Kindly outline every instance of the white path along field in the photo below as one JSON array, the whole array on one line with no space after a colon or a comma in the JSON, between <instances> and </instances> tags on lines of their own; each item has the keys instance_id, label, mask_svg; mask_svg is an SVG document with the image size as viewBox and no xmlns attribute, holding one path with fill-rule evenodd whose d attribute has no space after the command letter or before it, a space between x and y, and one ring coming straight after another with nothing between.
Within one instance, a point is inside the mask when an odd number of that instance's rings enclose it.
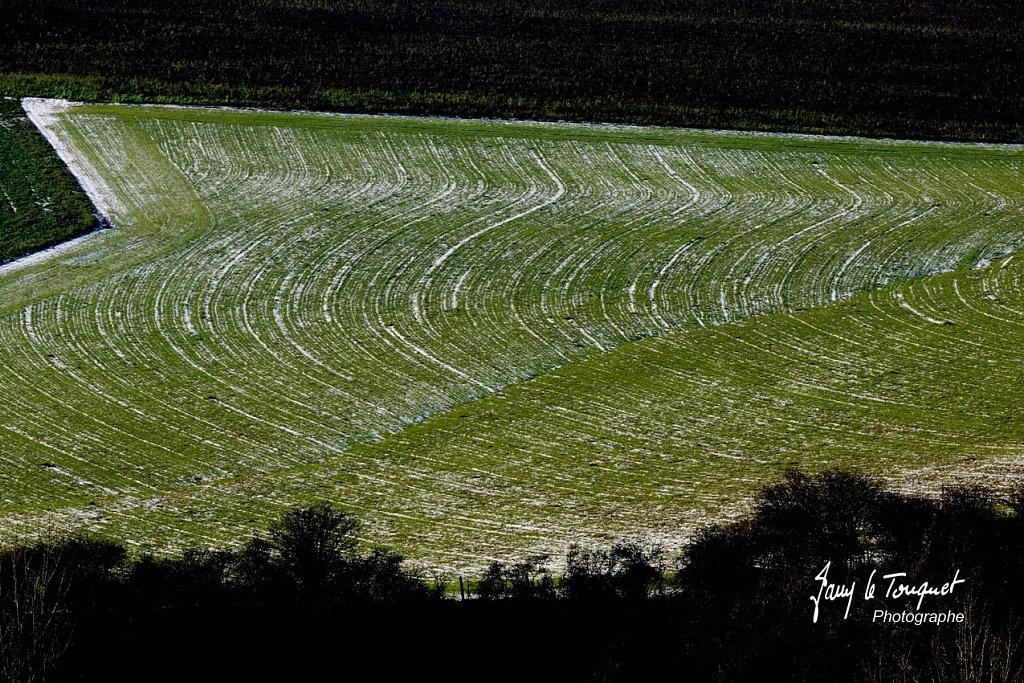
<instances>
[{"instance_id":1,"label":"white path along field","mask_svg":"<svg viewBox=\"0 0 1024 683\"><path fill-rule=\"evenodd\" d=\"M372 515L383 510L380 490L409 490L399 458L382 471L350 450L471 401L619 347L624 342L830 304L856 292L997 259L1022 246L1023 153L1012 147L920 144L626 128L57 104L38 100L29 106L116 227L63 252L0 275L0 388L6 404L0 419L0 509L8 511L7 533L28 531L46 519L94 519L101 526L122 514L138 520L139 542L161 536L144 523L148 501L200 492L321 464L352 480L374 479L375 487L348 486L343 503ZM417 473L416 519L433 505L439 520L486 517L487 497L452 497L448 480ZM190 540L224 540L245 527L245 519L189 525ZM437 558L436 538L406 552ZM580 526L599 529L600 510L592 510ZM175 515L165 515L163 539L174 537ZM585 481L567 479L567 491Z\"/></svg>"}]
</instances>

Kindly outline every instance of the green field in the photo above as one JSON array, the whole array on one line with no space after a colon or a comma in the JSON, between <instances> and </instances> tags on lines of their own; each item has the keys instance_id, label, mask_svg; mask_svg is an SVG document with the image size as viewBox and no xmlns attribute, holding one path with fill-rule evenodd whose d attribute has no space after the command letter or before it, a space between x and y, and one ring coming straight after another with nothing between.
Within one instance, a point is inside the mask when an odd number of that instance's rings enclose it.
<instances>
[{"instance_id":1,"label":"green field","mask_svg":"<svg viewBox=\"0 0 1024 683\"><path fill-rule=\"evenodd\" d=\"M61 163L48 143L29 123L19 101L0 97L0 263L48 247L97 228L97 220L84 193Z\"/></svg>"},{"instance_id":2,"label":"green field","mask_svg":"<svg viewBox=\"0 0 1024 683\"><path fill-rule=\"evenodd\" d=\"M0 274L0 389L7 400L0 424L3 530L7 538L53 526L101 529L157 551L235 541L265 526L285 505L327 498L366 519L368 539L395 547L432 569L464 569L538 548L559 553L569 541L645 536L677 547L695 524L738 512L760 484L789 464L853 466L926 490L957 477L1000 477L1015 469L1022 449L1022 267L1010 254L1024 245L1024 150L1012 146L936 144L621 127L92 105L68 107L29 103L114 226L49 259Z\"/></svg>"}]
</instances>

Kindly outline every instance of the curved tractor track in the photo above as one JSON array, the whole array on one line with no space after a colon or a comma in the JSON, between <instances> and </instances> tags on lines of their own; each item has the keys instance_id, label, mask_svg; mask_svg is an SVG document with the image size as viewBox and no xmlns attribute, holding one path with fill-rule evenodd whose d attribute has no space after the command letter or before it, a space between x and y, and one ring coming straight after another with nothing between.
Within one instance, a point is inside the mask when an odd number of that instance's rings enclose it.
<instances>
[{"instance_id":1,"label":"curved tractor track","mask_svg":"<svg viewBox=\"0 0 1024 683\"><path fill-rule=\"evenodd\" d=\"M970 458L1010 462L1021 450L1013 399L1020 360L1020 287L1016 263L988 264L1022 246L1023 153L1017 148L715 133L656 129L66 104L28 100L26 105L116 228L0 276L0 389L7 400L0 424L5 534L30 533L46 526L109 528L153 549L237 540L288 504L326 497L360 512L375 540L387 540L432 568L468 567L534 546L558 550L568 540L642 533L678 544L693 521L724 513L784 464L858 463L870 471L965 469Z\"/></svg>"}]
</instances>

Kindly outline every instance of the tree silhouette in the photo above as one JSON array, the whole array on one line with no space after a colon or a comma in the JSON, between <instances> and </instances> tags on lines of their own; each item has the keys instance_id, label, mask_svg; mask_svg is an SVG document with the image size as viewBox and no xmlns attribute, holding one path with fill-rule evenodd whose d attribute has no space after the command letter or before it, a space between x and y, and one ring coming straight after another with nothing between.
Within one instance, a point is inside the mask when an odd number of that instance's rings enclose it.
<instances>
[{"instance_id":1,"label":"tree silhouette","mask_svg":"<svg viewBox=\"0 0 1024 683\"><path fill-rule=\"evenodd\" d=\"M300 599L316 599L323 596L326 590L342 574L347 560L351 559L358 542L352 535L359 527L359 521L344 512L334 509L330 503L323 502L312 506L287 512L280 520L271 526L269 544L271 549L276 552L281 568L294 580Z\"/></svg>"}]
</instances>

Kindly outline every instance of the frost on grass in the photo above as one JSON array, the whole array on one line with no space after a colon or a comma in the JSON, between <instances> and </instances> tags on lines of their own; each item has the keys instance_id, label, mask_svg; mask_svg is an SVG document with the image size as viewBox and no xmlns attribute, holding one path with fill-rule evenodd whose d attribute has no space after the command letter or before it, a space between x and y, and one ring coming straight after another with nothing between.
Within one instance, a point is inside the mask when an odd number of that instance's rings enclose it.
<instances>
[{"instance_id":1,"label":"frost on grass","mask_svg":"<svg viewBox=\"0 0 1024 683\"><path fill-rule=\"evenodd\" d=\"M883 441L893 468L912 435L911 466L966 458L972 439L1018 448L1018 435L1003 423L1008 408L967 391L974 375L1001 382L1018 361L1010 342L1019 290L1016 268L969 268L1021 246L1022 191L1016 148L760 136L652 129L80 105L33 100L26 106L118 230L1 280L0 342L5 350L0 386L10 405L0 419L8 507L27 511L4 523L18 533L49 520L72 527L80 521L165 545L239 538L287 504L328 496L377 521L376 532L425 562L453 568L526 548L646 532L679 541L686 525L736 508L762 477L792 461L817 466L826 458L857 464ZM942 399L968 407L981 422L931 421L926 411ZM965 266L978 280L960 278L902 290L904 281ZM990 369L944 346L992 352Z\"/></svg>"}]
</instances>

